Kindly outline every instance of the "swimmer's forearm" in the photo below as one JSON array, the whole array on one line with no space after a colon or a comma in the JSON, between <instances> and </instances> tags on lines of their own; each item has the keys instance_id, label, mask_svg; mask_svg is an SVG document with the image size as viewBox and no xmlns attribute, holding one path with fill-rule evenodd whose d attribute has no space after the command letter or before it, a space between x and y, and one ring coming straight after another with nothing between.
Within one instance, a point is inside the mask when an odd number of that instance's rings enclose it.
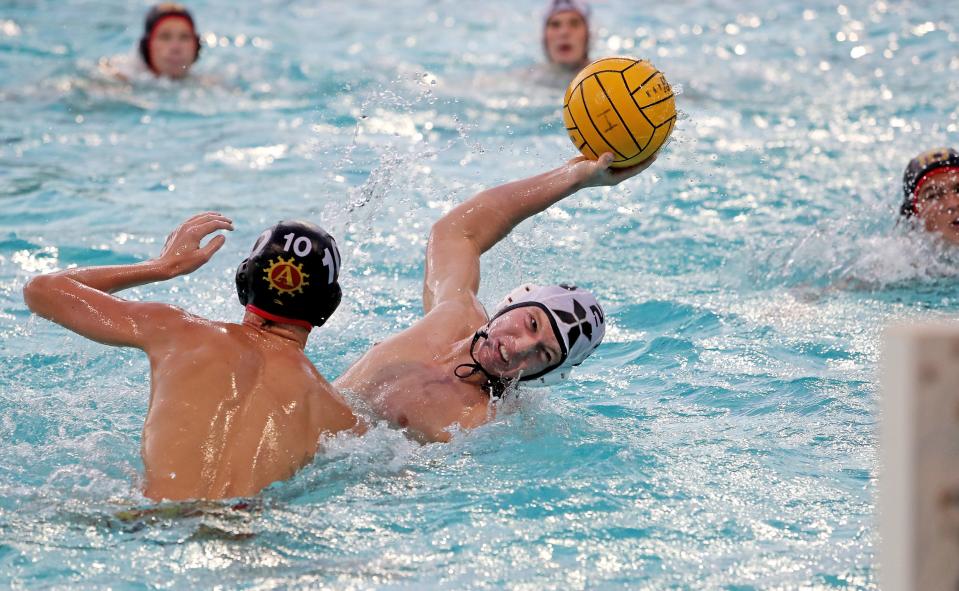
<instances>
[{"instance_id":1,"label":"swimmer's forearm","mask_svg":"<svg viewBox=\"0 0 959 591\"><path fill-rule=\"evenodd\" d=\"M158 333L146 327L165 326L172 313L182 315L181 311L165 304L125 301L109 294L114 291L154 281L164 276L162 268L148 263L124 266L75 269L36 276L25 285L23 291L24 301L32 312L92 340L108 345L137 347L146 350Z\"/></svg>"},{"instance_id":2,"label":"swimmer's forearm","mask_svg":"<svg viewBox=\"0 0 959 591\"><path fill-rule=\"evenodd\" d=\"M482 253L488 250L512 231L515 226L583 188L585 179L582 169L566 165L549 172L482 191L452 210L434 225L434 231L450 230L471 239Z\"/></svg>"},{"instance_id":3,"label":"swimmer's forearm","mask_svg":"<svg viewBox=\"0 0 959 591\"><path fill-rule=\"evenodd\" d=\"M170 265L156 259L152 259L140 263L125 265L78 268L58 272L52 275L71 279L96 290L111 294L125 289L174 278L176 274Z\"/></svg>"},{"instance_id":4,"label":"swimmer's forearm","mask_svg":"<svg viewBox=\"0 0 959 591\"><path fill-rule=\"evenodd\" d=\"M453 209L433 225L427 247L423 295L424 312L428 313L439 303L471 296L474 305L480 278L480 256L509 234L520 223L583 188L597 186L613 186L642 172L653 162L651 158L633 167L611 170L613 153L605 153L596 160L589 160L582 156L571 159L566 165L546 173L483 191Z\"/></svg>"},{"instance_id":5,"label":"swimmer's forearm","mask_svg":"<svg viewBox=\"0 0 959 591\"><path fill-rule=\"evenodd\" d=\"M95 290L110 294L137 286L166 280L192 272L207 262L225 242L225 236L218 234L201 247L201 241L210 234L222 230L233 230L232 221L216 212L204 212L190 218L178 226L168 237L161 253L158 257L139 263L124 265L68 269L45 276L44 284L64 279L69 279Z\"/></svg>"},{"instance_id":6,"label":"swimmer's forearm","mask_svg":"<svg viewBox=\"0 0 959 591\"><path fill-rule=\"evenodd\" d=\"M108 295L124 289L165 279L171 277L167 265L162 265L153 260L130 265L80 268L67 270L36 276L24 286L23 294L24 300L30 310L43 317L64 325L69 325L71 317L83 318L85 312L92 316L96 316L96 306L92 306L89 302L101 298L113 299Z\"/></svg>"},{"instance_id":7,"label":"swimmer's forearm","mask_svg":"<svg viewBox=\"0 0 959 591\"><path fill-rule=\"evenodd\" d=\"M585 186L582 168L568 165L546 173L483 191L453 209L433 225L427 248L423 297L424 311L428 313L439 303L478 292L480 275L480 256L505 237L516 225Z\"/></svg>"}]
</instances>

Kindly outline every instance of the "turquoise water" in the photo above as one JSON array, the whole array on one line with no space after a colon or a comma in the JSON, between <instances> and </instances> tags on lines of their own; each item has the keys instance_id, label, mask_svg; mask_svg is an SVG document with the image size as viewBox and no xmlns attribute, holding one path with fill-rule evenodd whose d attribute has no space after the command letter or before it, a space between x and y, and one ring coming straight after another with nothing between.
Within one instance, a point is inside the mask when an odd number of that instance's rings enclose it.
<instances>
[{"instance_id":1,"label":"turquoise water","mask_svg":"<svg viewBox=\"0 0 959 591\"><path fill-rule=\"evenodd\" d=\"M28 314L19 291L34 274L75 265L129 263L155 256L168 230L197 210L221 209L238 227L211 263L190 277L129 291L130 297L168 301L218 320L240 319L231 281L235 267L262 228L284 217L311 217L340 238L345 302L306 352L329 378L337 376L369 346L419 317L423 252L430 221L478 189L557 166L574 154L558 116L564 82L527 73L539 61L538 4L396 1L352 5L291 0L192 2L206 45L192 82L119 84L96 74L97 60L132 48L145 5L109 0L13 0L0 9L0 588L637 589L876 588L877 376L882 329L888 322L956 313L959 255L894 222L905 161L928 146L959 143L959 33L955 13L939 3L700 1L649 6L614 0L595 4L594 55L628 53L652 59L679 91L681 118L670 145L648 173L616 189L586 191L521 227L484 259L482 297L489 305L518 282L575 280L600 294L611 322L605 343L570 383L508 402L495 422L443 445L419 445L381 424L362 440L336 439L297 477L267 489L253 509L123 521L115 512L148 503L138 492L140 430L146 409L148 365L142 353L98 346Z\"/></svg>"}]
</instances>

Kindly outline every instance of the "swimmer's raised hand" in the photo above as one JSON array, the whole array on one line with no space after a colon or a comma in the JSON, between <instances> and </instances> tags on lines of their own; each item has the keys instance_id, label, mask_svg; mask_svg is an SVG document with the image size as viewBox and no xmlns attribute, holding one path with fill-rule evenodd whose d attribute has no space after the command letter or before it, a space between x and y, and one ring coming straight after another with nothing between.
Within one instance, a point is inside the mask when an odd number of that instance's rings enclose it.
<instances>
[{"instance_id":1,"label":"swimmer's raised hand","mask_svg":"<svg viewBox=\"0 0 959 591\"><path fill-rule=\"evenodd\" d=\"M191 273L209 261L213 254L222 247L225 242L225 236L221 234L215 236L203 246L199 246L203 239L212 233L221 230L233 230L232 220L216 212L204 212L187 219L168 236L158 260L162 264L167 267L171 277Z\"/></svg>"},{"instance_id":2,"label":"swimmer's raised hand","mask_svg":"<svg viewBox=\"0 0 959 591\"><path fill-rule=\"evenodd\" d=\"M656 154L635 166L624 168L609 168L614 158L612 153L606 152L597 160L591 160L581 155L570 160L566 165L580 177L580 187L613 186L640 173L649 167L656 159Z\"/></svg>"}]
</instances>

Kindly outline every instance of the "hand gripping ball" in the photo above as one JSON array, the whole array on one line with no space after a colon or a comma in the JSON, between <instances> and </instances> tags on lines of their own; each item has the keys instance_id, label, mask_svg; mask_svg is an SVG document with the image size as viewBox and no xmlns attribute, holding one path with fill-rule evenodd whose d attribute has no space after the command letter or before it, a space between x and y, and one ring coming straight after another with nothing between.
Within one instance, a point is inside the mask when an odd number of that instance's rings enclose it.
<instances>
[{"instance_id":1,"label":"hand gripping ball","mask_svg":"<svg viewBox=\"0 0 959 591\"><path fill-rule=\"evenodd\" d=\"M597 60L586 66L571 83L565 94L563 116L567 131L574 144L587 158L595 160L606 151L615 155L611 167L622 168L637 164L652 156L665 142L672 132L676 119L676 112L673 91L663 75L650 62L627 57L610 57Z\"/></svg>"}]
</instances>

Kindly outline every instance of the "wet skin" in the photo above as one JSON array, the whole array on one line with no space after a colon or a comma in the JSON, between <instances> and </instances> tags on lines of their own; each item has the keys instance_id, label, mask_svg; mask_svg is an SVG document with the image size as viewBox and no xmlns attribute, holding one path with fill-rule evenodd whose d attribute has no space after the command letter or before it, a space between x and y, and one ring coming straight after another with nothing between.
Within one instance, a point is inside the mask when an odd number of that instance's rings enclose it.
<instances>
[{"instance_id":1,"label":"wet skin","mask_svg":"<svg viewBox=\"0 0 959 591\"><path fill-rule=\"evenodd\" d=\"M586 65L588 58L588 30L586 22L580 14L574 11L564 11L554 15L547 21L544 34L546 52L550 62L567 68L576 69Z\"/></svg>"},{"instance_id":2,"label":"wet skin","mask_svg":"<svg viewBox=\"0 0 959 591\"><path fill-rule=\"evenodd\" d=\"M448 441L453 433L448 428L454 424L467 428L478 426L493 417L489 396L480 388L481 374L465 380L455 377L455 368L462 363L471 363L469 352L475 332L489 322L479 302L447 302L437 306L410 328L378 344L334 383L339 390L355 392L365 399L375 412L397 426L409 429L414 436L424 441ZM489 337L478 341L474 349L475 358L491 374L506 378L535 374L558 362L561 349L544 313L537 308L527 307L511 311L496 319L488 328Z\"/></svg>"},{"instance_id":3,"label":"wet skin","mask_svg":"<svg viewBox=\"0 0 959 591\"><path fill-rule=\"evenodd\" d=\"M545 313L539 308L528 306L512 310L495 319L487 329L488 337L477 342L474 352L477 361L489 372L502 378L516 378L522 375L534 375L558 363L561 357L562 349Z\"/></svg>"},{"instance_id":4,"label":"wet skin","mask_svg":"<svg viewBox=\"0 0 959 591\"><path fill-rule=\"evenodd\" d=\"M153 68L158 76L164 76L172 78L181 78L187 75L196 57L196 46L194 32L186 18L171 16L161 20L150 37L148 48Z\"/></svg>"},{"instance_id":5,"label":"wet skin","mask_svg":"<svg viewBox=\"0 0 959 591\"><path fill-rule=\"evenodd\" d=\"M128 301L109 295L119 290L190 273L206 263L226 240L219 234L202 247L199 243L212 232L232 229L232 221L216 213L204 213L187 220L170 235L159 258L131 265L72 269L33 278L24 288L24 299L32 311L90 339L109 345L137 347L147 353L151 369L150 401L143 430L141 453L145 469L143 494L154 500L216 499L252 495L273 482L290 477L316 454L320 436L353 428L361 429L347 404L310 362L303 352L309 332L300 326L271 323L247 312L242 324L209 321L167 304Z\"/></svg>"},{"instance_id":6,"label":"wet skin","mask_svg":"<svg viewBox=\"0 0 959 591\"><path fill-rule=\"evenodd\" d=\"M652 163L652 159L628 169L609 169L613 154L605 154L596 162L579 156L557 170L483 191L459 205L433 224L427 248L423 297L425 315L410 327L372 347L334 383L341 392L351 392L364 399L376 413L420 439L428 441L449 441L456 425L467 430L492 420L495 410L484 387L485 377L479 372L464 378L456 376L461 365L474 363L469 353L475 332L490 321L476 296L480 279L480 256L503 238L520 222L585 187L615 185L639 173ZM488 338L478 340L473 352L477 361L493 375L508 378L535 374L545 368L556 366L561 348L543 311L533 307L521 307L504 314L488 326Z\"/></svg>"},{"instance_id":7,"label":"wet skin","mask_svg":"<svg viewBox=\"0 0 959 591\"><path fill-rule=\"evenodd\" d=\"M916 214L927 231L938 233L949 243L959 245L959 171L953 170L933 171L925 177L917 195L916 204Z\"/></svg>"},{"instance_id":8,"label":"wet skin","mask_svg":"<svg viewBox=\"0 0 959 591\"><path fill-rule=\"evenodd\" d=\"M314 458L321 436L355 427L356 420L347 404L304 355L302 342L292 334L284 334L250 313L241 324L215 322L174 312L165 323L169 338L146 349L151 364L151 388L150 403L143 431L141 451L144 467L144 494L151 499L214 499L253 495L273 482L291 477L296 471Z\"/></svg>"}]
</instances>

